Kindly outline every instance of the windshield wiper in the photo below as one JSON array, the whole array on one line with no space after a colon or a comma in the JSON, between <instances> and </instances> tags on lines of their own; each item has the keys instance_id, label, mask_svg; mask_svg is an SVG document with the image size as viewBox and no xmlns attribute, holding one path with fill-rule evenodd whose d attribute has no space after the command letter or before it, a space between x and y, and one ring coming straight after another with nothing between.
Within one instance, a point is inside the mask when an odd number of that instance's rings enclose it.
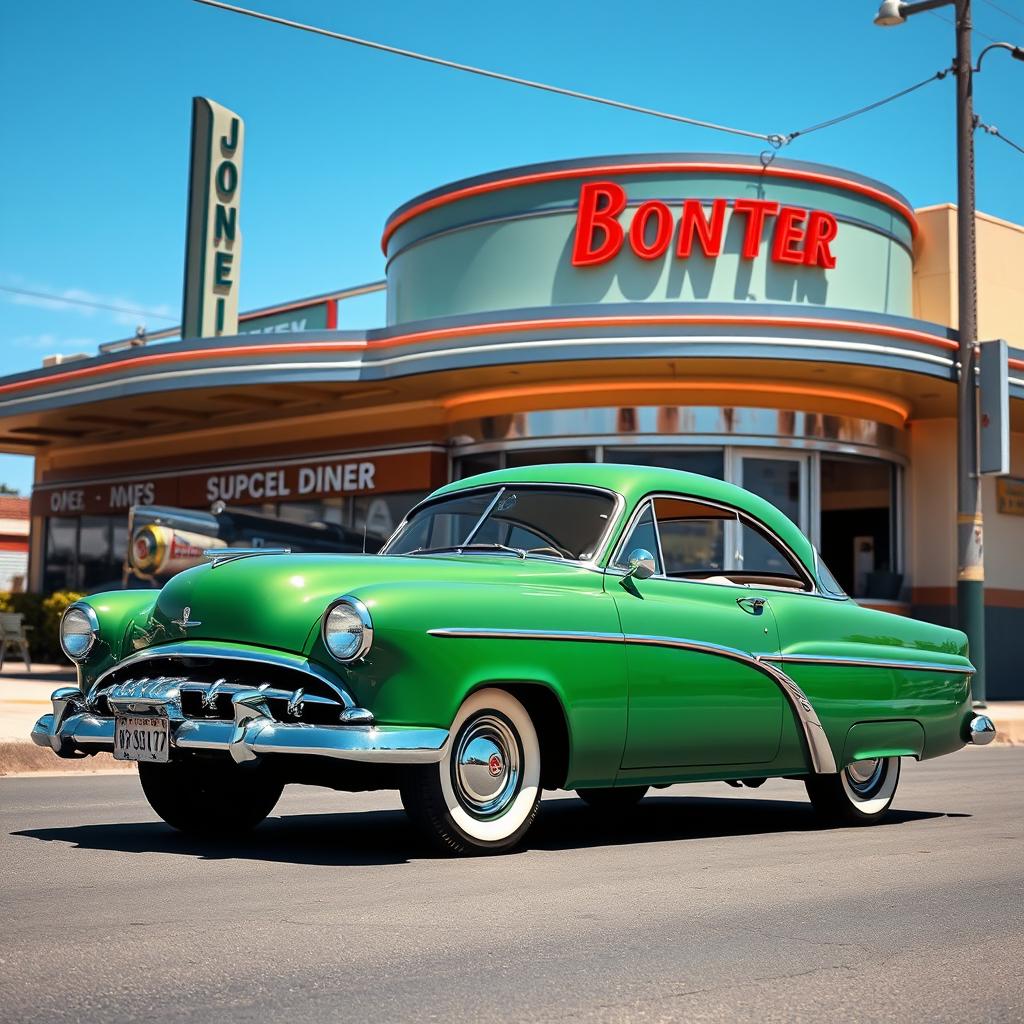
<instances>
[{"instance_id":1,"label":"windshield wiper","mask_svg":"<svg viewBox=\"0 0 1024 1024\"><path fill-rule=\"evenodd\" d=\"M468 544L433 547L421 547L405 553L409 555L454 552L461 552L469 550L500 550L514 554L523 559L528 555L524 549L513 547L499 543L486 543L482 542Z\"/></svg>"}]
</instances>

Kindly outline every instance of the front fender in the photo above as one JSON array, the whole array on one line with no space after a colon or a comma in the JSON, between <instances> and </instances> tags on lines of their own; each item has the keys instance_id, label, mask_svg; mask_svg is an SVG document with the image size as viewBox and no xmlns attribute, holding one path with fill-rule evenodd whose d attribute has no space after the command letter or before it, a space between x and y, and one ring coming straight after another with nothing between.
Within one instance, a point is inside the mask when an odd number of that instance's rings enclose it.
<instances>
[{"instance_id":1,"label":"front fender","mask_svg":"<svg viewBox=\"0 0 1024 1024\"><path fill-rule=\"evenodd\" d=\"M99 626L99 638L86 660L78 665L80 689L87 693L101 674L135 650L147 645L145 626L153 609L159 590L114 591L91 595L75 603L90 607L96 615Z\"/></svg>"},{"instance_id":2,"label":"front fender","mask_svg":"<svg viewBox=\"0 0 1024 1024\"><path fill-rule=\"evenodd\" d=\"M490 582L443 587L420 582L360 588L351 592L367 606L373 620L374 644L364 661L342 668L346 684L358 704L371 710L379 724L450 728L461 703L475 690L485 686L537 685L553 693L564 711L569 733L568 781L581 785L611 785L618 770L625 741L627 709L627 676L624 644L521 638L430 635L433 630L501 627L508 630L619 633L617 610L595 573L582 574L573 587L517 586ZM313 644L312 656L330 661L319 638Z\"/></svg>"}]
</instances>

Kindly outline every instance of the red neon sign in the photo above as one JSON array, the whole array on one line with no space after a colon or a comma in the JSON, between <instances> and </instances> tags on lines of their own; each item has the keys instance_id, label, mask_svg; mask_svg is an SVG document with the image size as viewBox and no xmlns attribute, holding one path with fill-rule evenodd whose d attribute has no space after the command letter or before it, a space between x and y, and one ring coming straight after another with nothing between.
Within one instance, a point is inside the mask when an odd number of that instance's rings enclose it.
<instances>
[{"instance_id":1,"label":"red neon sign","mask_svg":"<svg viewBox=\"0 0 1024 1024\"><path fill-rule=\"evenodd\" d=\"M770 201L738 198L733 201L733 217L745 218L741 252L742 259L753 260L759 255L770 218L774 218L769 253L773 262L831 269L837 264L829 246L839 230L834 214ZM669 205L652 199L638 205L628 231L629 246L637 257L648 261L663 257L676 233L675 257L687 259L696 248L712 259L722 253L727 200L715 198L708 215L699 199L684 199L677 222ZM622 249L628 236L619 219L628 204L625 189L613 182L588 182L581 186L572 256L572 266L595 266L612 260Z\"/></svg>"}]
</instances>

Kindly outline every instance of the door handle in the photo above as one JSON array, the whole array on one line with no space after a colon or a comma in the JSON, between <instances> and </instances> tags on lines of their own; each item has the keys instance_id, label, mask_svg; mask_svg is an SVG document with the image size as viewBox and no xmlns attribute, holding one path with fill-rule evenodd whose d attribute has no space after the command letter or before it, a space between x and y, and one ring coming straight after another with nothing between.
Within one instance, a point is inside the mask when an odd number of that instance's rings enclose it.
<instances>
[{"instance_id":1,"label":"door handle","mask_svg":"<svg viewBox=\"0 0 1024 1024\"><path fill-rule=\"evenodd\" d=\"M761 615L767 602L765 598L738 598L737 603L743 610L752 615Z\"/></svg>"}]
</instances>

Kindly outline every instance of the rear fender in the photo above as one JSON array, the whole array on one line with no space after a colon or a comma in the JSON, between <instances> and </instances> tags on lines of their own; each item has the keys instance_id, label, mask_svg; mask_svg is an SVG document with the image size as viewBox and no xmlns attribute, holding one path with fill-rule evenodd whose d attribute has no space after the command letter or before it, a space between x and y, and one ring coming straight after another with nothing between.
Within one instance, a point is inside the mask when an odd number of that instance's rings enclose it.
<instances>
[{"instance_id":1,"label":"rear fender","mask_svg":"<svg viewBox=\"0 0 1024 1024\"><path fill-rule=\"evenodd\" d=\"M844 767L855 761L896 756L911 756L920 761L924 751L925 733L920 723L914 720L890 720L873 722L860 722L852 725L847 734L840 767Z\"/></svg>"}]
</instances>

